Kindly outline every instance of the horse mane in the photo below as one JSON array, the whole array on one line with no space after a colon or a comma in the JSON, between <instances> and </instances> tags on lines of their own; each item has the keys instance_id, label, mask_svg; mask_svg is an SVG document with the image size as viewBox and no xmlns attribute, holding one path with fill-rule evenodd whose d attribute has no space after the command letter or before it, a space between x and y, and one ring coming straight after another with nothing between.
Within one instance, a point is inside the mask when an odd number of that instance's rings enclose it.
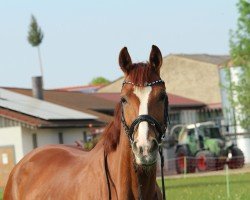
<instances>
[{"instance_id":1,"label":"horse mane","mask_svg":"<svg viewBox=\"0 0 250 200\"><path fill-rule=\"evenodd\" d=\"M114 113L114 117L113 121L108 124L104 131L103 136L103 143L105 152L108 153L113 151L116 150L117 147L119 143L120 138L121 124L121 103L118 103L116 106Z\"/></svg>"}]
</instances>

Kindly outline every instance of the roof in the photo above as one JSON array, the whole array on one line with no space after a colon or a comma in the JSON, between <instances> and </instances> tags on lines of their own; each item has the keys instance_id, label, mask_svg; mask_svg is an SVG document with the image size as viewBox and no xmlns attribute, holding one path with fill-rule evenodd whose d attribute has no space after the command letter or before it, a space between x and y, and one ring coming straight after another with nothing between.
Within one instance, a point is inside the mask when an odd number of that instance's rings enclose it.
<instances>
[{"instance_id":1,"label":"roof","mask_svg":"<svg viewBox=\"0 0 250 200\"><path fill-rule=\"evenodd\" d=\"M55 90L44 90L44 98L46 101L70 108L76 110L90 114L98 117L98 121L99 120L105 123L106 123L110 122L113 118L112 116L98 112L96 111L99 110L109 110L113 111L114 108L116 104L116 102L106 100L102 98L97 97L91 94L86 94L78 92L57 91ZM5 87L5 89L22 94L29 96L32 96L32 92L31 89L17 88Z\"/></svg>"},{"instance_id":2,"label":"roof","mask_svg":"<svg viewBox=\"0 0 250 200\"><path fill-rule=\"evenodd\" d=\"M77 86L73 86L69 87L57 88L53 90L60 91L69 91L74 92L72 91L87 93L91 93L95 92L99 89L105 85L103 84L99 84L101 85L91 85Z\"/></svg>"},{"instance_id":3,"label":"roof","mask_svg":"<svg viewBox=\"0 0 250 200\"><path fill-rule=\"evenodd\" d=\"M6 108L12 110L28 115L42 119L47 120L77 120L94 119L98 118L96 116L85 113L52 103L41 100L34 98L21 94L4 89L0 88L0 107Z\"/></svg>"},{"instance_id":4,"label":"roof","mask_svg":"<svg viewBox=\"0 0 250 200\"><path fill-rule=\"evenodd\" d=\"M190 59L203 62L210 63L215 65L219 65L218 66L226 63L231 60L229 55L217 55L201 54L174 54L172 55L177 56Z\"/></svg>"},{"instance_id":5,"label":"roof","mask_svg":"<svg viewBox=\"0 0 250 200\"><path fill-rule=\"evenodd\" d=\"M170 94L168 92L169 103L170 107L200 107L205 106L205 104L201 102L187 98L176 95ZM120 94L118 93L95 93L90 95L105 99L111 101L115 102L119 102L120 100Z\"/></svg>"},{"instance_id":6,"label":"roof","mask_svg":"<svg viewBox=\"0 0 250 200\"><path fill-rule=\"evenodd\" d=\"M18 112L4 108L0 107L0 116L2 116L9 119L14 120L19 122L25 126L29 125L29 126L33 127L46 128L55 128L59 127L62 128L66 128L71 127L69 128L76 127L89 127L89 124L95 124L96 128L98 126L103 126L103 124L102 123L98 123L98 121L94 120L56 120L50 121L41 119L31 116Z\"/></svg>"},{"instance_id":7,"label":"roof","mask_svg":"<svg viewBox=\"0 0 250 200\"><path fill-rule=\"evenodd\" d=\"M221 109L222 107L222 103L212 103L214 104L209 104L208 103L207 108L212 109Z\"/></svg>"}]
</instances>

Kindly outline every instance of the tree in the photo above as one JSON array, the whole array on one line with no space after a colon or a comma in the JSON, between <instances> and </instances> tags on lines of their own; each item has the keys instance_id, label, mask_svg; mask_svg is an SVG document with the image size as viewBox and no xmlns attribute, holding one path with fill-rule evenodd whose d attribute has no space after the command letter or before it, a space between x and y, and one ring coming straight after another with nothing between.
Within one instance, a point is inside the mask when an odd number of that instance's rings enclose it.
<instances>
[{"instance_id":1,"label":"tree","mask_svg":"<svg viewBox=\"0 0 250 200\"><path fill-rule=\"evenodd\" d=\"M28 36L28 41L33 47L37 47L38 53L39 62L40 66L41 75L43 78L43 70L41 56L40 49L39 47L42 42L44 36L42 31L40 27L39 27L36 19L32 14L31 18L31 22L29 27Z\"/></svg>"},{"instance_id":2,"label":"tree","mask_svg":"<svg viewBox=\"0 0 250 200\"><path fill-rule=\"evenodd\" d=\"M239 15L237 26L237 31L231 31L230 44L230 53L233 65L236 66L240 66L242 69L242 73L239 74L239 80L236 85L233 81L231 89L233 93L237 93L237 99L232 98L232 102L234 106L236 106L242 116L239 120L242 127L246 129L250 129L250 0L239 0L237 7L238 7Z\"/></svg>"},{"instance_id":3,"label":"tree","mask_svg":"<svg viewBox=\"0 0 250 200\"><path fill-rule=\"evenodd\" d=\"M90 83L90 84L94 85L107 84L111 82L107 79L103 77L95 77L97 78L93 78L91 82Z\"/></svg>"}]
</instances>

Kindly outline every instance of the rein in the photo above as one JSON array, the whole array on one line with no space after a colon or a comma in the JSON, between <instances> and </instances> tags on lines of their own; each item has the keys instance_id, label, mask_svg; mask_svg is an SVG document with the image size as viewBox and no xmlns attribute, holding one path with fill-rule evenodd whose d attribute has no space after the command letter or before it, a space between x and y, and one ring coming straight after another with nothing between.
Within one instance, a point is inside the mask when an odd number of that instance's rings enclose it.
<instances>
[{"instance_id":1,"label":"rein","mask_svg":"<svg viewBox=\"0 0 250 200\"><path fill-rule=\"evenodd\" d=\"M121 121L126 134L128 136L130 143L130 147L134 141L134 133L137 126L142 122L148 122L151 126L155 127L155 130L157 141L159 144L159 152L161 160L161 171L162 187L163 199L166 200L165 187L163 170L164 166L164 157L161 144L163 139L164 139L166 130L168 126L170 123L168 111L168 98L165 103L164 110L164 124L161 125L155 118L149 115L139 115L132 123L130 127L127 124L124 115L123 107L122 105L121 114ZM122 87L126 84L131 84L135 86L143 87L152 86L158 84L165 84L163 80L158 80L153 82L147 83L143 85L139 85L129 81L124 81ZM105 152L104 153L104 161L105 173L107 181L109 194L109 200L111 200L111 191L109 179L107 160L107 156ZM137 175L138 181L138 192L139 200L142 200L142 186L141 179L137 172L136 167L135 167L135 171ZM134 166L136 166L135 162Z\"/></svg>"}]
</instances>

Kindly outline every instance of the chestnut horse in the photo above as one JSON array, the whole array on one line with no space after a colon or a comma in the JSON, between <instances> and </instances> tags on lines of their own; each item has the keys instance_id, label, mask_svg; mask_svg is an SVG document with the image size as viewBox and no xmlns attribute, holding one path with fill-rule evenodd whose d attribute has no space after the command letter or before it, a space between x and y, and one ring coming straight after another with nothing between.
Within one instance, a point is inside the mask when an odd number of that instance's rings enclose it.
<instances>
[{"instance_id":1,"label":"chestnut horse","mask_svg":"<svg viewBox=\"0 0 250 200\"><path fill-rule=\"evenodd\" d=\"M131 200L136 199L163 199L163 196L156 182L156 163L162 137L166 129L166 111L168 108L168 101L164 83L160 77L160 68L162 64L162 56L160 50L153 44L148 63L139 63L133 64L126 47L121 50L119 57L119 65L124 73L125 79L121 92L121 101L116 107L114 119L106 128L102 137L95 147L89 152L85 152L81 149L63 145L51 145L35 149L27 155L15 166L10 175L4 193L4 200L52 200L56 199L60 200L105 199Z\"/></svg>"}]
</instances>

